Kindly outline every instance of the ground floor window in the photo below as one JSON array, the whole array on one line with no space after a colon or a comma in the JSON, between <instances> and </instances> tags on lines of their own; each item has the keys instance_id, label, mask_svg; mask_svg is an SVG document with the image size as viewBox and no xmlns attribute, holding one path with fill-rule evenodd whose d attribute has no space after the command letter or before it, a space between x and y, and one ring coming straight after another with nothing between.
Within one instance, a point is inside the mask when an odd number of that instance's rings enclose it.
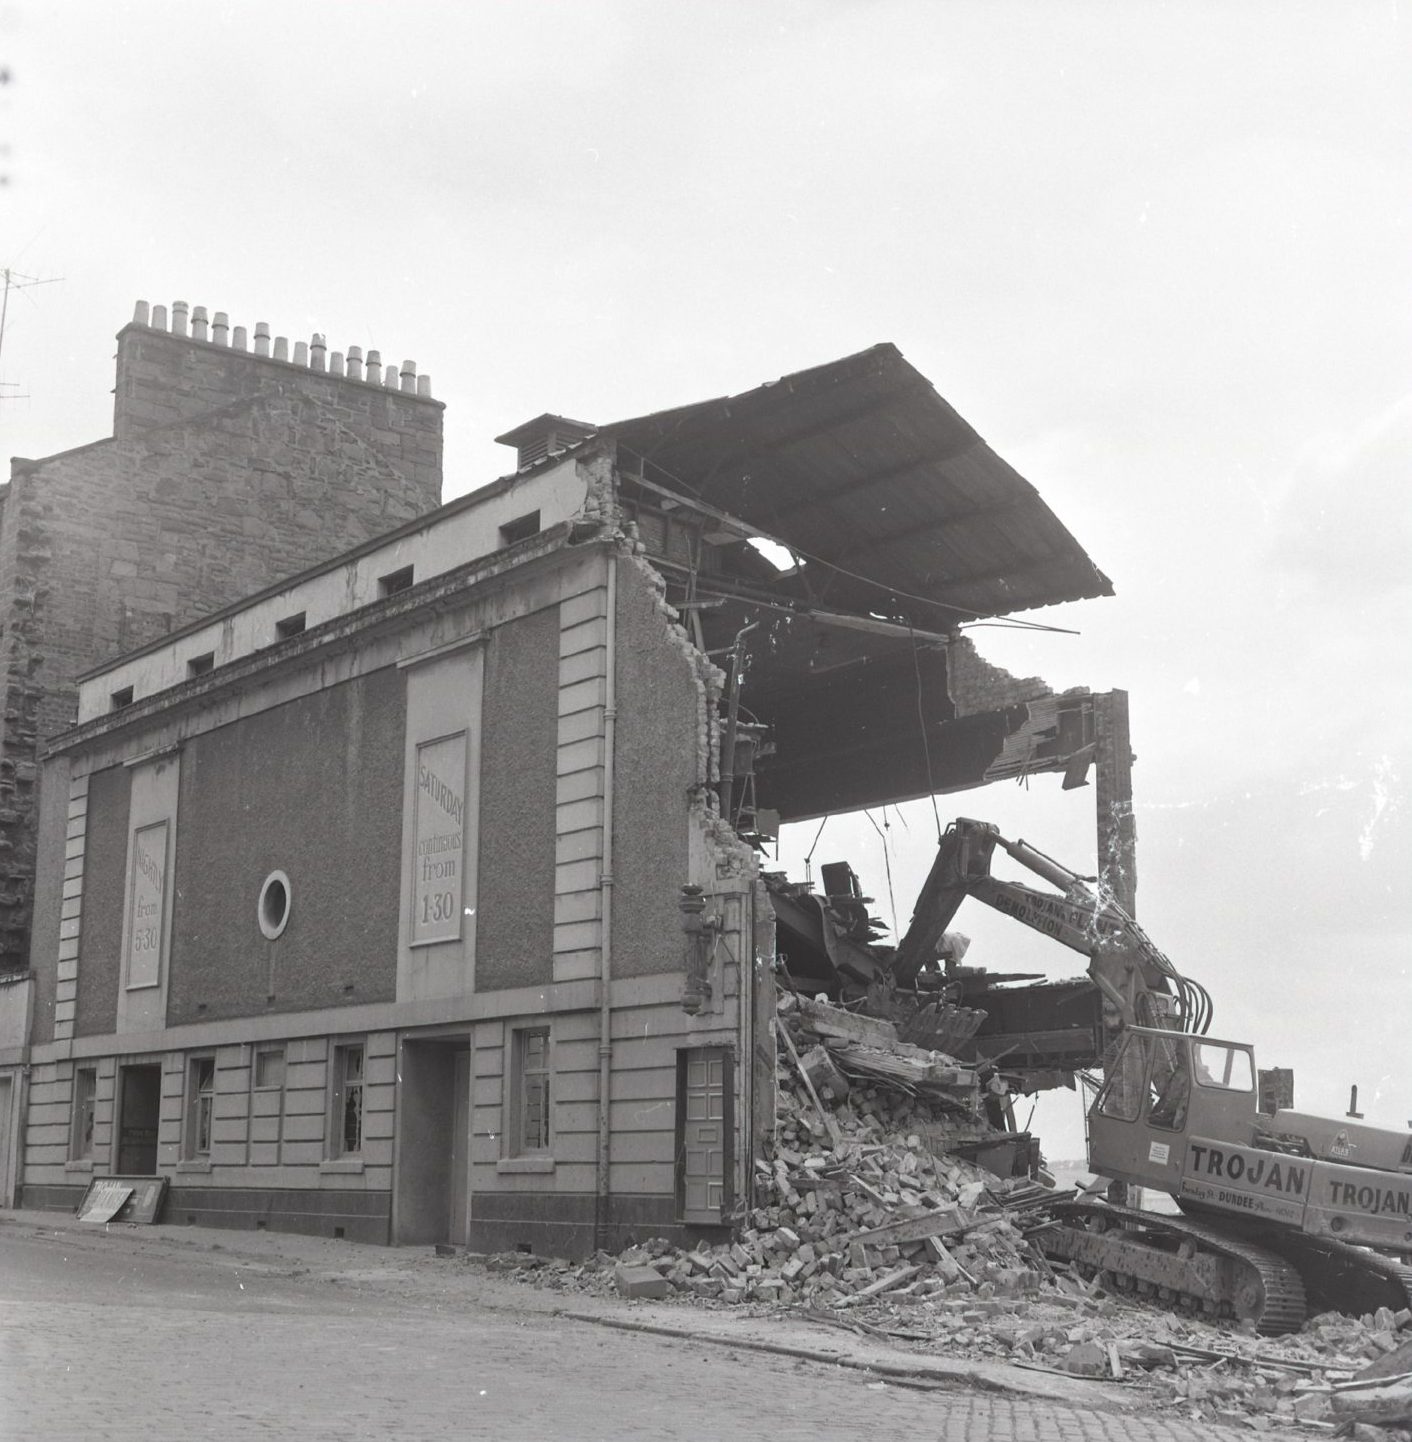
<instances>
[{"instance_id":1,"label":"ground floor window","mask_svg":"<svg viewBox=\"0 0 1412 1442\"><path fill-rule=\"evenodd\" d=\"M551 1101L550 1032L548 1027L526 1027L512 1031L511 1066L511 1122L509 1134L511 1156L547 1155L551 1147Z\"/></svg>"},{"instance_id":2,"label":"ground floor window","mask_svg":"<svg viewBox=\"0 0 1412 1442\"><path fill-rule=\"evenodd\" d=\"M93 1156L97 1073L94 1067L80 1067L75 1070L72 1109L70 1148L70 1158L76 1160L91 1160Z\"/></svg>"},{"instance_id":3,"label":"ground floor window","mask_svg":"<svg viewBox=\"0 0 1412 1442\"><path fill-rule=\"evenodd\" d=\"M356 1156L362 1152L364 1116L364 1082L365 1048L362 1042L336 1044L333 1053L331 1103L330 1153L331 1157Z\"/></svg>"},{"instance_id":4,"label":"ground floor window","mask_svg":"<svg viewBox=\"0 0 1412 1442\"><path fill-rule=\"evenodd\" d=\"M211 1151L215 1087L215 1058L211 1056L199 1056L188 1059L188 1078L187 1107L184 1154L187 1160L209 1159Z\"/></svg>"}]
</instances>

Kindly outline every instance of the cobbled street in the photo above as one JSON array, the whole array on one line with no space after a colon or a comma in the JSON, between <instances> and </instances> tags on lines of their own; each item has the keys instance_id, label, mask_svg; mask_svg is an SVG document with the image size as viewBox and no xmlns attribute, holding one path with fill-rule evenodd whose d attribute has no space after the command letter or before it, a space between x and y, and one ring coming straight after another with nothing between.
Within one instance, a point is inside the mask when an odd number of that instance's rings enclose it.
<instances>
[{"instance_id":1,"label":"cobbled street","mask_svg":"<svg viewBox=\"0 0 1412 1442\"><path fill-rule=\"evenodd\" d=\"M170 1228L84 1229L70 1219L11 1213L0 1224L0 1440L64 1438L109 1442L275 1437L310 1439L628 1439L797 1438L820 1442L878 1435L918 1442L1063 1442L1227 1438L1250 1434L1124 1408L1104 1387L1098 1407L1078 1403L1086 1384L998 1368L983 1391L958 1380L901 1382L864 1370L722 1344L723 1315L598 1302L599 1323L554 1314L558 1299L420 1251L394 1251L312 1239ZM737 1328L740 1341L838 1350L837 1337L821 1328L761 1331L758 1324ZM684 1334L672 1337L622 1330L621 1323L664 1321ZM1033 1396L1005 1391L1004 1373ZM880 1351L879 1362L916 1361Z\"/></svg>"}]
</instances>

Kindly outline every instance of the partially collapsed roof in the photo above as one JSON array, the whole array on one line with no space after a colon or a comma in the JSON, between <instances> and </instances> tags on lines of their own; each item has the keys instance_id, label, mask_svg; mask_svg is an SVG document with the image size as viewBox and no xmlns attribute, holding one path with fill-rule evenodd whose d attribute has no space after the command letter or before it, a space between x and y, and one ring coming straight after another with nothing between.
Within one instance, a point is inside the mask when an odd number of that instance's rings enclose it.
<instances>
[{"instance_id":1,"label":"partially collapsed roof","mask_svg":"<svg viewBox=\"0 0 1412 1442\"><path fill-rule=\"evenodd\" d=\"M1028 482L994 452L891 343L886 343L740 394L619 422L599 431L644 461L665 485L749 523L825 566L805 566L811 601L841 610L903 618L918 627L941 630L966 620L1112 594L1112 585Z\"/></svg>"}]
</instances>

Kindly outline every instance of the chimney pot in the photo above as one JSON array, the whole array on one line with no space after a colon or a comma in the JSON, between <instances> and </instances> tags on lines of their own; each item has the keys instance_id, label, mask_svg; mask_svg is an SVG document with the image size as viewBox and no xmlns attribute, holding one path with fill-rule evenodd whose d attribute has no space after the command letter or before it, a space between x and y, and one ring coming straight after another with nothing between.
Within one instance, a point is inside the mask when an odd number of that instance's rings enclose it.
<instances>
[{"instance_id":1,"label":"chimney pot","mask_svg":"<svg viewBox=\"0 0 1412 1442\"><path fill-rule=\"evenodd\" d=\"M432 394L431 385L431 378L429 374L424 373L417 376L416 381L416 394L420 397L430 398Z\"/></svg>"},{"instance_id":2,"label":"chimney pot","mask_svg":"<svg viewBox=\"0 0 1412 1442\"><path fill-rule=\"evenodd\" d=\"M342 352L332 351L329 357L329 369L331 374L338 377L343 377L345 373L344 362L344 356Z\"/></svg>"},{"instance_id":3,"label":"chimney pot","mask_svg":"<svg viewBox=\"0 0 1412 1442\"><path fill-rule=\"evenodd\" d=\"M233 328L231 344L233 349L244 352L247 348L247 332L245 327L238 326Z\"/></svg>"},{"instance_id":4,"label":"chimney pot","mask_svg":"<svg viewBox=\"0 0 1412 1442\"><path fill-rule=\"evenodd\" d=\"M262 356L269 356L271 347L270 330L268 323L264 321L258 321L255 328L255 354Z\"/></svg>"},{"instance_id":5,"label":"chimney pot","mask_svg":"<svg viewBox=\"0 0 1412 1442\"><path fill-rule=\"evenodd\" d=\"M313 370L320 372L326 370L326 337L319 333L313 333L310 344L310 363Z\"/></svg>"},{"instance_id":6,"label":"chimney pot","mask_svg":"<svg viewBox=\"0 0 1412 1442\"><path fill-rule=\"evenodd\" d=\"M377 385L381 383L381 362L380 351L376 349L371 349L367 352L365 380L368 384Z\"/></svg>"},{"instance_id":7,"label":"chimney pot","mask_svg":"<svg viewBox=\"0 0 1412 1442\"><path fill-rule=\"evenodd\" d=\"M207 341L208 329L208 316L206 306L196 306L192 313L192 338L199 341Z\"/></svg>"},{"instance_id":8,"label":"chimney pot","mask_svg":"<svg viewBox=\"0 0 1412 1442\"><path fill-rule=\"evenodd\" d=\"M308 346L306 342L301 341L295 343L294 352L294 365L307 367L308 363Z\"/></svg>"},{"instance_id":9,"label":"chimney pot","mask_svg":"<svg viewBox=\"0 0 1412 1442\"><path fill-rule=\"evenodd\" d=\"M152 313L152 328L165 332L168 327L168 320L167 309L164 305L158 304L153 306Z\"/></svg>"},{"instance_id":10,"label":"chimney pot","mask_svg":"<svg viewBox=\"0 0 1412 1442\"><path fill-rule=\"evenodd\" d=\"M288 361L288 341L286 337L282 336L278 336L274 339L273 350L273 358L277 360L284 361Z\"/></svg>"},{"instance_id":11,"label":"chimney pot","mask_svg":"<svg viewBox=\"0 0 1412 1442\"><path fill-rule=\"evenodd\" d=\"M349 346L347 354L347 375L350 380L361 381L363 374L363 363L361 346Z\"/></svg>"},{"instance_id":12,"label":"chimney pot","mask_svg":"<svg viewBox=\"0 0 1412 1442\"><path fill-rule=\"evenodd\" d=\"M229 344L229 332L228 315L224 312L216 312L213 317L212 328L212 339L214 344L224 347Z\"/></svg>"},{"instance_id":13,"label":"chimney pot","mask_svg":"<svg viewBox=\"0 0 1412 1442\"><path fill-rule=\"evenodd\" d=\"M385 388L395 390L399 388L400 382L400 378L397 369L394 365L390 364L385 368L384 379L384 384Z\"/></svg>"},{"instance_id":14,"label":"chimney pot","mask_svg":"<svg viewBox=\"0 0 1412 1442\"><path fill-rule=\"evenodd\" d=\"M179 300L172 304L172 315L171 334L185 338L188 334L188 321L189 307L185 301Z\"/></svg>"},{"instance_id":15,"label":"chimney pot","mask_svg":"<svg viewBox=\"0 0 1412 1442\"><path fill-rule=\"evenodd\" d=\"M416 385L416 362L409 359L404 359L400 374L400 389L405 392L414 393Z\"/></svg>"},{"instance_id":16,"label":"chimney pot","mask_svg":"<svg viewBox=\"0 0 1412 1442\"><path fill-rule=\"evenodd\" d=\"M150 323L148 303L144 300L138 300L134 308L133 323L147 327Z\"/></svg>"}]
</instances>

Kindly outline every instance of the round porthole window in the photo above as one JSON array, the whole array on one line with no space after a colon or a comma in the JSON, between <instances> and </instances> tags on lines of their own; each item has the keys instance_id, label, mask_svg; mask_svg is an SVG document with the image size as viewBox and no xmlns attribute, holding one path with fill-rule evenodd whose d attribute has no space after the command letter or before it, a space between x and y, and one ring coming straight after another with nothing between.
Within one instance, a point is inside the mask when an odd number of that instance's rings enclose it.
<instances>
[{"instance_id":1,"label":"round porthole window","mask_svg":"<svg viewBox=\"0 0 1412 1442\"><path fill-rule=\"evenodd\" d=\"M291 908L291 891L289 879L285 872L276 870L265 879L261 889L257 906L257 916L261 932L268 939L277 939L287 927Z\"/></svg>"}]
</instances>

